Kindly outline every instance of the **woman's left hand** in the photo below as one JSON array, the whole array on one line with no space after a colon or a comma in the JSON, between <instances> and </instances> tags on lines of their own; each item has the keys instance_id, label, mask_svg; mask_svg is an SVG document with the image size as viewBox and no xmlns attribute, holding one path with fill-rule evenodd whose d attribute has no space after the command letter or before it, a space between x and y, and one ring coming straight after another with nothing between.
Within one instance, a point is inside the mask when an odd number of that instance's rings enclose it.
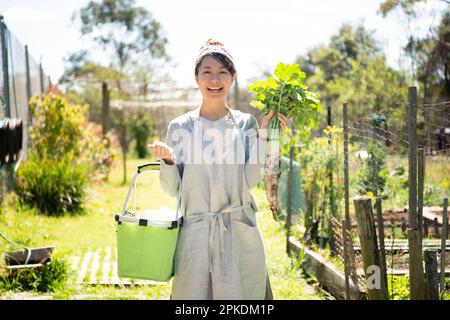
<instances>
[{"instance_id":1,"label":"woman's left hand","mask_svg":"<svg viewBox=\"0 0 450 320\"><path fill-rule=\"evenodd\" d=\"M271 109L268 114L264 116L261 122L260 130L261 129L268 129L269 124L274 115L275 115L275 111ZM283 130L285 129L288 118L282 114L281 113L277 113L277 115L281 125L281 130Z\"/></svg>"},{"instance_id":2,"label":"woman's left hand","mask_svg":"<svg viewBox=\"0 0 450 320\"><path fill-rule=\"evenodd\" d=\"M269 124L271 120L275 114L275 110L270 110L268 114L264 116L261 122L260 130L259 131L259 135L260 139L266 140L268 135L268 130ZM288 118L282 114L278 112L278 118L280 122L281 130L282 131L285 129Z\"/></svg>"}]
</instances>

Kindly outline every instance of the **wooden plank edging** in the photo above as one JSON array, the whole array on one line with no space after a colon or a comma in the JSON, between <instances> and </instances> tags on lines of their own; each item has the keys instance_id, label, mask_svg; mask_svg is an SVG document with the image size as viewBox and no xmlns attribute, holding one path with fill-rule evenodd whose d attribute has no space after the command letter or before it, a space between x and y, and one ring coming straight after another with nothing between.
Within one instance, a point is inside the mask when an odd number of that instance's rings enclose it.
<instances>
[{"instance_id":1,"label":"wooden plank edging","mask_svg":"<svg viewBox=\"0 0 450 320\"><path fill-rule=\"evenodd\" d=\"M303 248L302 244L293 237L289 237L289 242L290 250L294 251L297 255L304 249L302 267L304 271L316 277L321 285L327 289L332 295L341 300L345 299L345 275L331 263L327 261L319 254L307 248ZM354 283L350 281L350 298L353 300L362 300L367 298L367 292L362 289L357 287Z\"/></svg>"}]
</instances>

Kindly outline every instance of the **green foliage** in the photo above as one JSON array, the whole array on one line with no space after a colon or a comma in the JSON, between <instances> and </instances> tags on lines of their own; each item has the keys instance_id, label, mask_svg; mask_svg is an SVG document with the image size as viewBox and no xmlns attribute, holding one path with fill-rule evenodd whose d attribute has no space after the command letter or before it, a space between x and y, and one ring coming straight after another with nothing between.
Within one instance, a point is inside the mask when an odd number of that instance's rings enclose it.
<instances>
[{"instance_id":1,"label":"green foliage","mask_svg":"<svg viewBox=\"0 0 450 320\"><path fill-rule=\"evenodd\" d=\"M409 300L410 296L410 288L409 277L407 276L403 276L389 275L388 273L387 277L388 285L389 299L394 300Z\"/></svg>"},{"instance_id":2,"label":"green foliage","mask_svg":"<svg viewBox=\"0 0 450 320\"><path fill-rule=\"evenodd\" d=\"M358 184L358 193L361 195L365 195L370 192L375 196L381 195L384 189L386 178L386 170L383 170L385 166L385 160L386 156L384 150L375 144L368 144L367 149L368 154L368 158L364 164L363 167L359 173L357 184Z\"/></svg>"},{"instance_id":3,"label":"green foliage","mask_svg":"<svg viewBox=\"0 0 450 320\"><path fill-rule=\"evenodd\" d=\"M59 95L49 94L47 95L37 95L31 98L30 103L30 109L33 120L33 124L30 129L30 137L32 144L33 150L39 157L53 159L59 159L64 157L71 159L78 157L82 154L81 141L83 136L82 125L86 122L87 105L77 105L69 104L65 97Z\"/></svg>"},{"instance_id":4,"label":"green foliage","mask_svg":"<svg viewBox=\"0 0 450 320\"><path fill-rule=\"evenodd\" d=\"M107 176L114 155L109 148L109 140L104 140L99 132L99 128L87 122L87 105L77 105L69 103L64 96L53 94L34 96L30 102L33 124L30 129L31 147L28 154L28 159L24 161L17 172L16 189L20 202L28 204L45 214L58 215L68 212L73 213L82 211L86 185L89 179L98 179L97 173L101 173L102 177Z\"/></svg>"},{"instance_id":5,"label":"green foliage","mask_svg":"<svg viewBox=\"0 0 450 320\"><path fill-rule=\"evenodd\" d=\"M332 231L329 224L331 215L337 217L338 213L338 205L341 201L343 197L343 188L338 188L343 184L342 179L343 177L342 168L338 167L340 155L338 146L342 143L342 130L335 127L328 127L322 131L326 136L312 139L308 139L307 135L303 135L302 142L304 145L300 153L300 157L301 173L305 195L306 205L306 209L304 221L306 229L309 229L313 220L322 220L321 229L322 236L331 235ZM333 179L330 186L330 172L333 172Z\"/></svg>"},{"instance_id":6,"label":"green foliage","mask_svg":"<svg viewBox=\"0 0 450 320\"><path fill-rule=\"evenodd\" d=\"M0 274L0 291L25 291L48 292L58 292L66 290L65 287L71 275L71 272L68 264L66 260L62 258L55 258L48 264L42 267L22 270L14 274L4 273Z\"/></svg>"},{"instance_id":7,"label":"green foliage","mask_svg":"<svg viewBox=\"0 0 450 320\"><path fill-rule=\"evenodd\" d=\"M397 207L401 207L408 203L408 199L409 195L408 190L408 177L407 172L403 166L400 164L384 176L386 180L385 181L384 191L382 193L381 197L389 202L389 204Z\"/></svg>"},{"instance_id":8,"label":"green foliage","mask_svg":"<svg viewBox=\"0 0 450 320\"><path fill-rule=\"evenodd\" d=\"M130 125L130 129L135 141L135 151L139 159L145 158L148 154L147 143L147 139L153 135L154 128L154 124L150 122L149 118L146 118L144 113L138 113L132 118Z\"/></svg>"},{"instance_id":9,"label":"green foliage","mask_svg":"<svg viewBox=\"0 0 450 320\"><path fill-rule=\"evenodd\" d=\"M60 159L52 159L45 157L42 158L32 154L18 169L16 183L16 191L21 202L36 208L42 213L50 215L60 215L66 213L76 213L83 211L83 204L88 176L88 172L83 164L77 163L71 163L64 157Z\"/></svg>"},{"instance_id":10,"label":"green foliage","mask_svg":"<svg viewBox=\"0 0 450 320\"><path fill-rule=\"evenodd\" d=\"M403 73L388 66L380 44L373 36L373 32L364 28L363 24L355 26L344 24L336 34L332 36L328 44L321 45L309 50L305 56L300 56L296 59L296 63L302 63L302 68L309 73L305 81L308 86L316 89L317 95L321 97L321 102L326 101L336 108L341 107L344 101L348 102L348 112L350 119L359 119L367 115L367 108L375 108L376 112L389 108L401 101L406 101L406 81ZM392 120L398 123L400 128L404 121L404 107ZM334 122L339 123L342 119L342 112L335 112Z\"/></svg>"},{"instance_id":11,"label":"green foliage","mask_svg":"<svg viewBox=\"0 0 450 320\"><path fill-rule=\"evenodd\" d=\"M165 50L167 40L163 32L161 24L156 20L148 10L143 7L136 5L134 0L126 0L112 1L104 0L99 2L90 1L73 16L75 19L79 18L81 34L84 36L89 35L93 41L98 45L108 54L112 54L112 63L122 71L128 66L140 60L144 60L151 61L151 58L167 58Z\"/></svg>"},{"instance_id":12,"label":"green foliage","mask_svg":"<svg viewBox=\"0 0 450 320\"><path fill-rule=\"evenodd\" d=\"M279 63L274 72L275 77L269 77L264 81L256 81L247 87L255 94L256 98L250 104L261 111L264 115L268 114L270 110L274 110L277 114L279 112L288 117L292 118L295 124L296 128L313 127L317 127L319 114L321 106L316 94L307 90L308 89L304 82L306 76L298 64L289 64ZM276 130L280 128L280 124L277 117L273 117L268 129Z\"/></svg>"}]
</instances>

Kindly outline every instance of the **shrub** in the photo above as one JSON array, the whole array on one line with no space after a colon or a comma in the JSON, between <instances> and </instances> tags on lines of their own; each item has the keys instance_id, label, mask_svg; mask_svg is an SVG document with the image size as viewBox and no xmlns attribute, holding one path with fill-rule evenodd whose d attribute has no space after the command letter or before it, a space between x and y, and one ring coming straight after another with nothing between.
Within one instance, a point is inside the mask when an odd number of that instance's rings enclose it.
<instances>
[{"instance_id":1,"label":"shrub","mask_svg":"<svg viewBox=\"0 0 450 320\"><path fill-rule=\"evenodd\" d=\"M72 163L64 158L54 160L47 158L40 158L36 155L32 155L18 169L16 181L16 192L19 197L19 201L36 208L42 213L50 215L60 215L66 213L74 213L83 211L83 202L88 173L86 167L81 163Z\"/></svg>"},{"instance_id":2,"label":"shrub","mask_svg":"<svg viewBox=\"0 0 450 320\"><path fill-rule=\"evenodd\" d=\"M147 141L149 137L153 135L154 128L154 124L152 123L146 118L144 113L139 113L133 117L131 121L130 128L132 135L135 140L135 151L139 159L143 159L148 155L147 146Z\"/></svg>"},{"instance_id":3,"label":"shrub","mask_svg":"<svg viewBox=\"0 0 450 320\"><path fill-rule=\"evenodd\" d=\"M54 94L36 95L30 99L30 110L32 115L33 123L30 129L30 137L33 151L41 158L56 159L64 158L68 160L74 159L80 156L82 151L83 132L82 127L87 123L87 105L77 105L69 104L67 100L62 96Z\"/></svg>"},{"instance_id":4,"label":"shrub","mask_svg":"<svg viewBox=\"0 0 450 320\"><path fill-rule=\"evenodd\" d=\"M16 178L16 191L19 196L19 201L35 207L41 212L52 215L59 215L66 212L79 212L82 208L84 190L88 180L89 162L82 157L85 143L83 127L87 126L87 105L71 105L64 97L54 94L38 95L30 99L30 108L33 120L33 124L30 129L31 149L29 149L28 158L20 165Z\"/></svg>"},{"instance_id":5,"label":"shrub","mask_svg":"<svg viewBox=\"0 0 450 320\"><path fill-rule=\"evenodd\" d=\"M90 172L89 179L95 182L102 182L108 180L110 170L113 162L119 152L120 149L117 137L112 132L108 132L104 138L101 125L92 122L88 122L82 126L83 132L83 138L81 144L81 148L82 152L79 160L85 164Z\"/></svg>"},{"instance_id":6,"label":"shrub","mask_svg":"<svg viewBox=\"0 0 450 320\"><path fill-rule=\"evenodd\" d=\"M25 269L13 274L4 273L0 274L0 291L25 291L48 292L56 292L65 290L71 274L67 261L62 258L55 258L48 264L42 267L38 267L33 269Z\"/></svg>"}]
</instances>

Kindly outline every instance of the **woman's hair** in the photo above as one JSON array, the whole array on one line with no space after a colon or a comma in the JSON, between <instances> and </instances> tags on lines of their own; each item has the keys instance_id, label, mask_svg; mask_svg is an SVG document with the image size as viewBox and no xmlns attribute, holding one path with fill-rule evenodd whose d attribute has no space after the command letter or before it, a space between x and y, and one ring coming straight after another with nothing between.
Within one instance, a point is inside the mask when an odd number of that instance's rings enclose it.
<instances>
[{"instance_id":1,"label":"woman's hair","mask_svg":"<svg viewBox=\"0 0 450 320\"><path fill-rule=\"evenodd\" d=\"M200 65L203 60L206 56L211 56L223 65L232 76L236 75L236 70L233 59L227 50L221 42L210 39L200 48L200 52L196 62L195 69L195 75L198 75Z\"/></svg>"}]
</instances>

